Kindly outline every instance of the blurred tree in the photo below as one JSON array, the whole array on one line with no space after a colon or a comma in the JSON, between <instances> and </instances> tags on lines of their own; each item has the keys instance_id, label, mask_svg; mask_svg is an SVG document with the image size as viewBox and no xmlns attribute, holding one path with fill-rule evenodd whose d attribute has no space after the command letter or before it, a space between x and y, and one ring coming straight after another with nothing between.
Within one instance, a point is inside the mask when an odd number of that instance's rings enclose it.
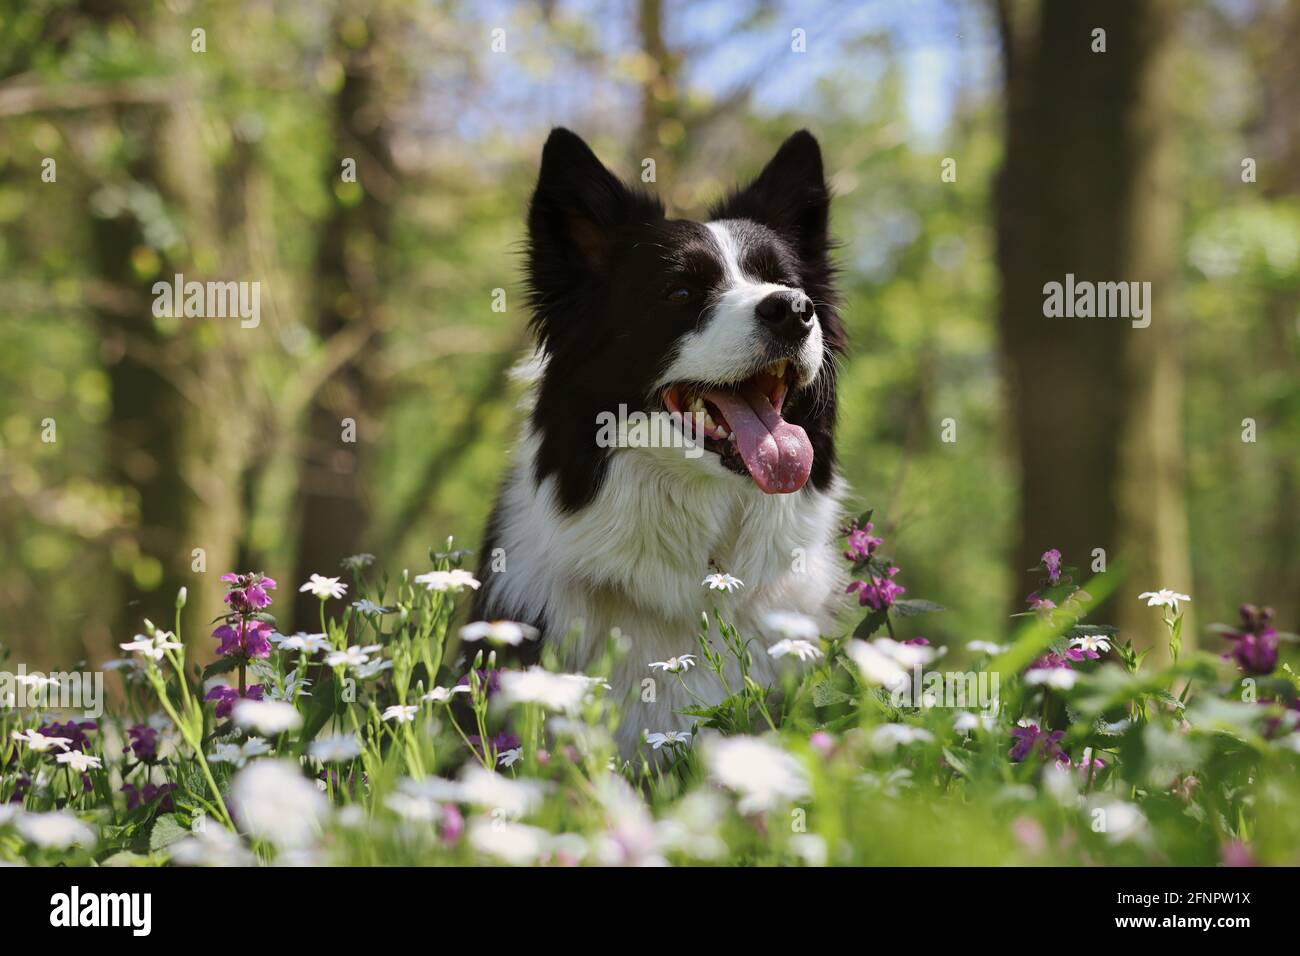
<instances>
[{"instance_id":1,"label":"blurred tree","mask_svg":"<svg viewBox=\"0 0 1300 956\"><path fill-rule=\"evenodd\" d=\"M681 65L680 58L670 50L665 38L665 14L663 0L638 0L636 25L640 43L640 108L636 140L636 161L653 156L656 161L656 178L661 183L673 184L683 146L685 131L679 116L680 108L678 77Z\"/></svg>"},{"instance_id":2,"label":"blurred tree","mask_svg":"<svg viewBox=\"0 0 1300 956\"><path fill-rule=\"evenodd\" d=\"M1094 549L1104 548L1110 568L1122 561L1130 583L1112 614L1126 634L1154 634L1149 616L1130 592L1166 587L1187 591L1191 587L1182 470L1183 429L1174 278L1177 259L1177 196L1171 166L1170 55L1174 4L1166 0L1137 3L1115 0L1086 4L1003 0L998 4L1006 83L1006 151L997 186L998 259L1002 277L1001 344L1009 379L1013 431L1019 455L1020 532L1014 558L1017 570L1034 566L1042 552L1055 546L1087 576ZM1064 281L1068 272L1083 282L1151 282L1151 326L1138 329L1122 318L1049 318L1044 315L1044 284Z\"/></svg>"},{"instance_id":3,"label":"blurred tree","mask_svg":"<svg viewBox=\"0 0 1300 956\"><path fill-rule=\"evenodd\" d=\"M332 27L332 55L342 72L332 104L333 134L326 174L333 205L321 228L313 285L316 292L316 333L326 341L351 328L358 345L331 370L312 401L300 446L299 521L295 582L305 581L311 573L337 574L342 558L362 550L371 537L366 485L367 449L373 448L382 419L382 399L374 368L387 318L388 246L395 203L400 199L401 182L392 151L394 113L405 98L410 81L399 45L404 30L395 4L379 0L359 12L353 4L341 5ZM318 600L310 594L298 594L293 616L298 627L311 627L319 614Z\"/></svg>"}]
</instances>

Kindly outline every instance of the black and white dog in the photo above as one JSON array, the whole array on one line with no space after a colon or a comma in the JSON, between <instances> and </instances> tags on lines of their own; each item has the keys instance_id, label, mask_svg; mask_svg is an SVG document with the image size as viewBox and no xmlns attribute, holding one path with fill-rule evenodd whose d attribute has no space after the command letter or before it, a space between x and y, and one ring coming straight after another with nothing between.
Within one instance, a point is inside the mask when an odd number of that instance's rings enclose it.
<instances>
[{"instance_id":1,"label":"black and white dog","mask_svg":"<svg viewBox=\"0 0 1300 956\"><path fill-rule=\"evenodd\" d=\"M828 230L829 197L818 143L806 130L791 136L753 182L715 206L707 223L668 219L660 201L619 181L574 133L556 128L545 145L528 219L528 274L533 325L539 339L529 417L486 531L474 619L520 621L541 629L544 640L562 642L565 665L584 668L616 627L631 643L611 679L614 694L625 702L618 737L624 754L634 751L644 731L685 730L691 721L676 711L696 703L676 679L660 674L653 695L644 691L652 663L696 651L702 613L715 603L744 636L775 641L763 622L772 611L798 611L828 626L843 584L834 547L843 489L835 470L836 361L846 342L836 310ZM703 451L685 455L681 447L602 447L597 422L622 408L647 413L687 413L685 426L703 420ZM725 571L745 583L732 594L702 585L711 570ZM687 674L695 694L716 703L723 690L703 674ZM761 649L753 655L756 680L774 679L775 662Z\"/></svg>"}]
</instances>

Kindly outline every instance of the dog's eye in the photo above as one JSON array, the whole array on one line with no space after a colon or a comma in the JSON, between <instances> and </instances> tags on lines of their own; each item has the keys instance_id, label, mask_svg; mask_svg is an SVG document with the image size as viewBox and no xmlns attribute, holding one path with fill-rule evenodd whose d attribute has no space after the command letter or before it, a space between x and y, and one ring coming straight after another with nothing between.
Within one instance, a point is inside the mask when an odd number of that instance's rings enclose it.
<instances>
[{"instance_id":1,"label":"dog's eye","mask_svg":"<svg viewBox=\"0 0 1300 956\"><path fill-rule=\"evenodd\" d=\"M678 304L688 302L692 296L692 290L686 287L677 287L671 289L667 295L668 301Z\"/></svg>"}]
</instances>

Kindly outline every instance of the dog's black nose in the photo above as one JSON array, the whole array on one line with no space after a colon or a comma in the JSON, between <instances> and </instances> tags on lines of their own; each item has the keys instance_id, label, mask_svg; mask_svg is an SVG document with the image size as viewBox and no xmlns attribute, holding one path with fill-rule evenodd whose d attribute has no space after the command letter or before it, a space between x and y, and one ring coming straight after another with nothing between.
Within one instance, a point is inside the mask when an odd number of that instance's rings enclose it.
<instances>
[{"instance_id":1,"label":"dog's black nose","mask_svg":"<svg viewBox=\"0 0 1300 956\"><path fill-rule=\"evenodd\" d=\"M769 295L760 301L754 309L758 319L781 341L792 343L799 342L811 332L814 320L814 309L811 299L799 290L783 290Z\"/></svg>"}]
</instances>

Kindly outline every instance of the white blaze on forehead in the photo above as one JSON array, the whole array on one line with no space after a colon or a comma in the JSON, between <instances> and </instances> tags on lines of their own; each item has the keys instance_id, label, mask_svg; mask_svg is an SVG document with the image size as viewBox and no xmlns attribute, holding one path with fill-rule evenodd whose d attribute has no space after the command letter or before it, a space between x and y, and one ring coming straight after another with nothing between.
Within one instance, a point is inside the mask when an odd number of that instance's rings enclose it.
<instances>
[{"instance_id":1,"label":"white blaze on forehead","mask_svg":"<svg viewBox=\"0 0 1300 956\"><path fill-rule=\"evenodd\" d=\"M682 338L675 359L659 378L657 389L676 382L726 383L742 380L755 372L758 365L769 358L768 339L755 312L756 305L774 292L795 291L792 286L758 281L745 273L741 265L744 239L727 220L705 224L715 243L724 272L724 286L711 308L712 314L702 326ZM814 312L814 327L794 357L801 386L806 386L815 378L822 359L822 334Z\"/></svg>"}]
</instances>

